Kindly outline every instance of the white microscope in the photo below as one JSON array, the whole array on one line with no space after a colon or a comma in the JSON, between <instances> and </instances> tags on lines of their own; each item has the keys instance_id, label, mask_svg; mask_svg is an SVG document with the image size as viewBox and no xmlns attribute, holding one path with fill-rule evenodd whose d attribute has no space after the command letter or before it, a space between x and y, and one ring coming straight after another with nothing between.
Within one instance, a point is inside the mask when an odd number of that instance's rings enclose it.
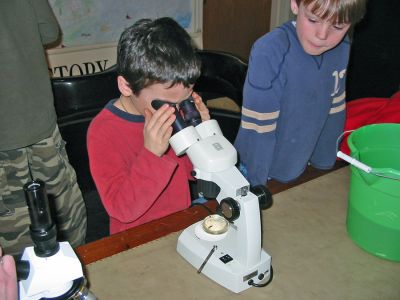
<instances>
[{"instance_id":1,"label":"white microscope","mask_svg":"<svg viewBox=\"0 0 400 300\"><path fill-rule=\"evenodd\" d=\"M265 186L258 186L250 190L249 183L235 165L237 161L237 152L231 143L224 137L216 120L210 120L202 122L191 97L180 104L180 110L175 113L177 119L173 125L174 132L169 141L171 146L178 156L186 153L194 166L193 174L204 197L217 199L219 206L219 214L211 215L185 229L179 237L177 245L177 252L198 270L219 284L232 291L238 293L252 286L259 287L267 285L272 279L271 256L262 249L260 206L267 209L272 203L272 198ZM163 103L173 104L159 100L153 100L152 105L157 110Z\"/></svg>"},{"instance_id":2,"label":"white microscope","mask_svg":"<svg viewBox=\"0 0 400 300\"><path fill-rule=\"evenodd\" d=\"M31 221L30 234L35 246L25 248L21 260L16 261L17 271L17 275L19 282L19 299L23 300L52 299L60 300L65 299L88 300L95 300L96 298L87 288L81 264L73 249L68 242L57 242L56 237L56 227L51 217L49 205L44 182L38 180L34 180L24 185L24 191L28 206Z\"/></svg>"}]
</instances>

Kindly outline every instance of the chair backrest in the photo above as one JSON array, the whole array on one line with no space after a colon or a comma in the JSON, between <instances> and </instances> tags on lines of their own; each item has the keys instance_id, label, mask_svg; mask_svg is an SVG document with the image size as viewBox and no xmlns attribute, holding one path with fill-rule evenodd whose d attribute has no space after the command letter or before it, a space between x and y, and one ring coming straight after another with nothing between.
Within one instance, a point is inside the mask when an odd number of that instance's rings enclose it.
<instances>
[{"instance_id":1,"label":"chair backrest","mask_svg":"<svg viewBox=\"0 0 400 300\"><path fill-rule=\"evenodd\" d=\"M86 144L86 135L88 127L91 121L106 104L109 100L119 97L120 94L117 85L117 74L116 67L114 66L102 72L90 75L59 78L53 78L52 83L55 102L55 106L58 118L58 123L62 137L67 143L66 147L70 162L76 171L78 182L83 192L95 190L95 186L90 173Z\"/></svg>"},{"instance_id":2,"label":"chair backrest","mask_svg":"<svg viewBox=\"0 0 400 300\"><path fill-rule=\"evenodd\" d=\"M79 184L83 192L95 190L95 186L90 173L86 144L86 135L89 124L95 115L112 99L116 98L120 95L117 85L117 74L116 67L114 66L104 71L89 75L52 79L53 90L60 131L63 138L67 143L67 150L70 161L76 171ZM227 97L231 99L240 107L242 103L242 91L247 69L247 65L237 57L228 53L216 51L198 51L202 62L202 68L201 75L193 89L200 94L205 102L211 99L219 97ZM210 108L211 117L216 119L219 123L222 131L229 141L233 142L240 124L240 112L228 111L221 108Z\"/></svg>"},{"instance_id":3,"label":"chair backrest","mask_svg":"<svg viewBox=\"0 0 400 300\"><path fill-rule=\"evenodd\" d=\"M119 96L119 92L116 81L117 75L116 65L114 65L105 71L93 74L81 76L77 76L58 78L53 78L52 81L53 90L55 101L55 106L58 118L70 117L78 113L101 109L110 100Z\"/></svg>"},{"instance_id":4,"label":"chair backrest","mask_svg":"<svg viewBox=\"0 0 400 300\"><path fill-rule=\"evenodd\" d=\"M202 62L201 75L193 89L200 94L205 102L214 98L225 97L229 98L235 102L237 106L241 109L242 105L242 93L248 65L238 57L232 54L220 51L204 50L198 52ZM210 108L210 113L211 117L217 120L225 137L232 143L233 143L238 131L240 125L241 115L240 111L233 111L222 108Z\"/></svg>"},{"instance_id":5,"label":"chair backrest","mask_svg":"<svg viewBox=\"0 0 400 300\"><path fill-rule=\"evenodd\" d=\"M203 100L207 100L223 96L231 98L233 100L241 107L242 103L242 93L248 65L238 57L232 54L226 52L209 50L202 50L198 52L202 63L201 76L197 81L194 89L202 93Z\"/></svg>"}]
</instances>

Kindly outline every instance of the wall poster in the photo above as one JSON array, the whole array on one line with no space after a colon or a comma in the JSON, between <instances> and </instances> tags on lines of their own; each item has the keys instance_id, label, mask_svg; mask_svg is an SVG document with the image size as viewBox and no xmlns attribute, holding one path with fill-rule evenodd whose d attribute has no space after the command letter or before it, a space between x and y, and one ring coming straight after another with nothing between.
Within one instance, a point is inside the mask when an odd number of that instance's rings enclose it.
<instances>
[{"instance_id":1,"label":"wall poster","mask_svg":"<svg viewBox=\"0 0 400 300\"><path fill-rule=\"evenodd\" d=\"M50 70L53 76L59 77L83 75L101 71L115 64L115 55L116 45L122 31L141 18L155 18L167 16L174 18L177 22L190 33L201 49L202 13L202 0L73 0L49 0L62 31L62 40L59 47L47 50Z\"/></svg>"}]
</instances>

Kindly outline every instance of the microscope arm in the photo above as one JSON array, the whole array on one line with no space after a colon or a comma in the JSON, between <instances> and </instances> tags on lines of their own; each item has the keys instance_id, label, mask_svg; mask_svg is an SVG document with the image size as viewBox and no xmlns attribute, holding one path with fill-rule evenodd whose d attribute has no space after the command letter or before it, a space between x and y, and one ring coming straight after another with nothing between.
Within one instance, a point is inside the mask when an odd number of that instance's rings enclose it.
<instances>
[{"instance_id":1,"label":"microscope arm","mask_svg":"<svg viewBox=\"0 0 400 300\"><path fill-rule=\"evenodd\" d=\"M217 123L214 119L202 123L194 128L189 126L172 137L178 138L182 141L193 141L186 144L186 147L180 148L180 151L184 151L189 157L194 167L195 178L216 184L219 188L219 192L216 198L219 203L225 199L229 199L237 202L237 206L240 210L238 218L232 222L234 229L230 234L236 236L232 241L240 241L240 243L230 246L236 253L235 258L246 267L250 267L256 264L260 261L261 249L261 230L260 211L258 197L250 192L250 186L248 182L235 165L237 161L237 152L233 146L222 134ZM197 138L183 138L188 132L195 135Z\"/></svg>"}]
</instances>

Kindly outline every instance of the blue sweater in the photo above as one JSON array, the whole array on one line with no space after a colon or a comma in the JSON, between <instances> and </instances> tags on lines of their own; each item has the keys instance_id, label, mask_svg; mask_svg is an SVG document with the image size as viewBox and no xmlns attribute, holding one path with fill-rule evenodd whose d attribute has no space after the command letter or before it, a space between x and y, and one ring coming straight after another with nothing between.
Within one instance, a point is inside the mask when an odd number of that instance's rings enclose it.
<instances>
[{"instance_id":1,"label":"blue sweater","mask_svg":"<svg viewBox=\"0 0 400 300\"><path fill-rule=\"evenodd\" d=\"M333 167L336 157L336 140L343 130L345 118L345 81L349 52L349 44L347 37L336 47L318 56L309 55L303 49L297 37L295 23L287 22L256 41L251 52L248 71L245 83L241 125L235 143L242 162L247 168L250 184L265 184L270 177L284 183L293 180L300 176L309 161L315 168L326 169Z\"/></svg>"}]
</instances>

